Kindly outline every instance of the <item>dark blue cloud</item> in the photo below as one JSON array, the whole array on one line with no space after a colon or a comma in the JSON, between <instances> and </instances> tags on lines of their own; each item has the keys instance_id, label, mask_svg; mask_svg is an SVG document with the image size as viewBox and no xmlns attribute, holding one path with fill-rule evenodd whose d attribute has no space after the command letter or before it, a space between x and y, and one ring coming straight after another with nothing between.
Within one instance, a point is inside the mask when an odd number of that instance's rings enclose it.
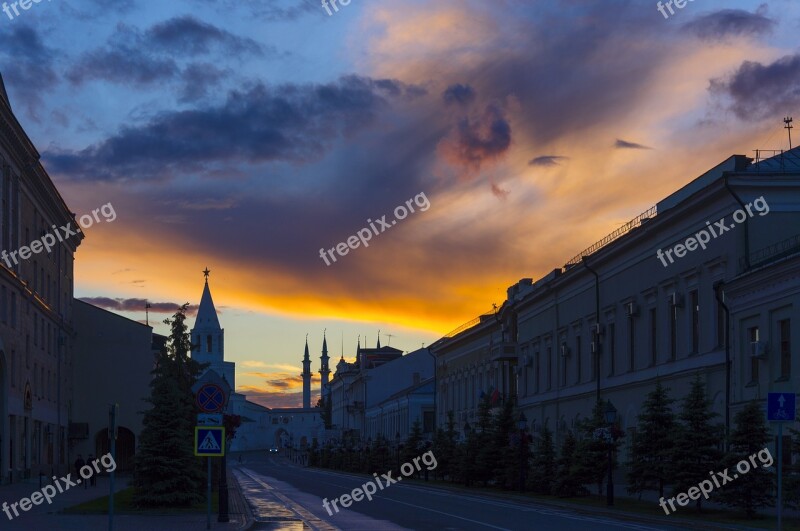
<instances>
[{"instance_id":1,"label":"dark blue cloud","mask_svg":"<svg viewBox=\"0 0 800 531\"><path fill-rule=\"evenodd\" d=\"M738 9L724 9L697 18L684 26L685 30L705 40L723 40L728 37L751 36L760 36L770 34L776 25L775 21L765 16L765 11L761 10L753 13Z\"/></svg>"},{"instance_id":2,"label":"dark blue cloud","mask_svg":"<svg viewBox=\"0 0 800 531\"><path fill-rule=\"evenodd\" d=\"M337 138L351 134L372 123L376 115L390 103L381 93L407 94L407 86L399 82L387 80L376 81L358 76L346 76L334 83L270 87L260 84L246 90L230 92L224 104L181 111L163 112L140 126L126 126L116 134L103 141L79 151L48 150L42 156L50 172L75 179L104 180L138 180L161 179L211 168L215 163L250 164L281 161L306 162L318 159ZM465 126L464 135L469 139L469 126Z\"/></svg>"},{"instance_id":3,"label":"dark blue cloud","mask_svg":"<svg viewBox=\"0 0 800 531\"><path fill-rule=\"evenodd\" d=\"M769 64L745 60L730 77L711 80L710 91L714 94L724 96L730 99L730 108L740 119L767 118L776 119L783 116L788 110L800 108L800 54L785 56Z\"/></svg>"}]
</instances>

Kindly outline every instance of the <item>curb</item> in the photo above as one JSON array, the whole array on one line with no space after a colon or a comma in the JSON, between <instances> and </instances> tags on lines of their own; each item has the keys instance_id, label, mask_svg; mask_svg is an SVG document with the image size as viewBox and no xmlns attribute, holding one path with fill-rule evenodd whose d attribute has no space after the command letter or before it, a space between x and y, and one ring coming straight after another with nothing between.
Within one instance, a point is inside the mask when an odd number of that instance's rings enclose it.
<instances>
[{"instance_id":1,"label":"curb","mask_svg":"<svg viewBox=\"0 0 800 531\"><path fill-rule=\"evenodd\" d=\"M538 498L532 498L511 493L505 494L482 491L474 491L446 485L428 483L415 479L407 478L411 481L403 485L410 485L419 486L461 494L504 500L569 510L591 516L605 516L628 522L645 523L662 526L667 524L680 526L689 529L714 531L719 530L754 531L763 531L763 529L729 524L720 524L696 520L678 519L671 519L667 521L643 514L621 510L611 510L600 507L593 507L564 501L548 500L542 500ZM314 467L307 467L322 472L328 472L357 477L369 477L361 474Z\"/></svg>"}]
</instances>

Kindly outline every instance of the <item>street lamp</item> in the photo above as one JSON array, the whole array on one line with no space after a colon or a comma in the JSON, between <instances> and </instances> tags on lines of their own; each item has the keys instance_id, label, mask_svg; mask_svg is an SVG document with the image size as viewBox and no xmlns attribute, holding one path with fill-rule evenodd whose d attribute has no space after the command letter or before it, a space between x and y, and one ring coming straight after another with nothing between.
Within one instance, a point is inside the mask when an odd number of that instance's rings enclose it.
<instances>
[{"instance_id":1,"label":"street lamp","mask_svg":"<svg viewBox=\"0 0 800 531\"><path fill-rule=\"evenodd\" d=\"M525 478L525 474L526 468L524 447L525 441L525 430L527 426L527 419L523 412L521 411L517 424L520 434L519 446L520 448L520 492L524 492Z\"/></svg>"},{"instance_id":2,"label":"street lamp","mask_svg":"<svg viewBox=\"0 0 800 531\"><path fill-rule=\"evenodd\" d=\"M399 474L400 466L400 442L401 438L399 432L397 432L396 435L396 458L398 474Z\"/></svg>"},{"instance_id":3,"label":"street lamp","mask_svg":"<svg viewBox=\"0 0 800 531\"><path fill-rule=\"evenodd\" d=\"M470 441L472 429L469 422L465 422L463 430L464 430L465 448L465 465L464 476L465 486L469 488L470 482L470 471L471 465L469 452L470 450Z\"/></svg>"},{"instance_id":4,"label":"street lamp","mask_svg":"<svg viewBox=\"0 0 800 531\"><path fill-rule=\"evenodd\" d=\"M614 506L613 470L613 460L612 453L614 445L613 428L617 415L617 410L608 399L604 410L605 420L609 427L608 445L608 470L607 493L607 506Z\"/></svg>"}]
</instances>

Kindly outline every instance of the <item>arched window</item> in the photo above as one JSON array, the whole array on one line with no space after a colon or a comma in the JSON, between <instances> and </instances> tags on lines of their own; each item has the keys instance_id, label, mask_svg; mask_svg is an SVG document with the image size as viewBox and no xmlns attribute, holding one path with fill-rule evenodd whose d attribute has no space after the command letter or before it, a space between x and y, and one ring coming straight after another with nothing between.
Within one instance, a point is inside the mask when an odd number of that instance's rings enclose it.
<instances>
[{"instance_id":1,"label":"arched window","mask_svg":"<svg viewBox=\"0 0 800 531\"><path fill-rule=\"evenodd\" d=\"M212 352L212 335L207 335L207 352Z\"/></svg>"}]
</instances>

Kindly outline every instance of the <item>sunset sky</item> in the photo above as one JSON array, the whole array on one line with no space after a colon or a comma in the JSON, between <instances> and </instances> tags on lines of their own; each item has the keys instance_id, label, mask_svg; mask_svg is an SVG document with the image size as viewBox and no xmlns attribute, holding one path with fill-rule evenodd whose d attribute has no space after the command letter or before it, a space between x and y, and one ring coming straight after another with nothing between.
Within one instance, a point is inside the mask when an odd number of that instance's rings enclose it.
<instances>
[{"instance_id":1,"label":"sunset sky","mask_svg":"<svg viewBox=\"0 0 800 531\"><path fill-rule=\"evenodd\" d=\"M267 406L298 405L304 340L308 333L315 372L325 328L334 365L343 341L345 358L353 358L358 335L373 347L380 329L384 343L411 352L504 300L506 288L522 277L539 278L731 154L788 147L782 117L800 114L800 1L695 0L665 19L650 0L353 0L330 17L317 0L58 0L35 4L11 20L0 11L0 67L14 111L42 155L43 163L72 210L79 215L111 201L118 219L90 228L76 255L75 295L139 321L144 319L143 298L154 303L151 324L171 314L178 303L199 303L205 266L211 269L210 286L226 337L226 359L237 362L237 388ZM368 225L422 193L431 207L411 215L329 266L318 256Z\"/></svg>"}]
</instances>

